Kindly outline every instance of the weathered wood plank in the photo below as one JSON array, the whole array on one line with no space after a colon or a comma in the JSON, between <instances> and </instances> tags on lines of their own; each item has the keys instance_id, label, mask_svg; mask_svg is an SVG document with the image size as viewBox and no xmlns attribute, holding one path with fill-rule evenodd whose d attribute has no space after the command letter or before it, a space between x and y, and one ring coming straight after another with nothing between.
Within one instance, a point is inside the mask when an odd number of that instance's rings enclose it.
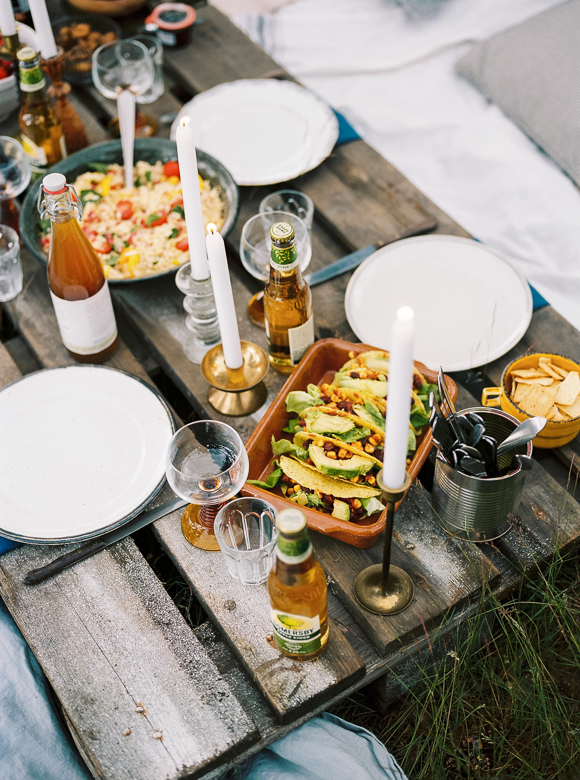
<instances>
[{"instance_id":1,"label":"weathered wood plank","mask_svg":"<svg viewBox=\"0 0 580 780\"><path fill-rule=\"evenodd\" d=\"M266 586L244 586L228 574L223 557L219 554L211 554L190 545L182 535L179 511L155 523L155 529L168 552L232 647L280 720L285 723L293 720L347 687L364 676L364 663L331 619L331 632L326 651L315 661L299 663L282 656L266 639L272 633L269 603Z\"/></svg>"},{"instance_id":2,"label":"weathered wood plank","mask_svg":"<svg viewBox=\"0 0 580 780\"><path fill-rule=\"evenodd\" d=\"M127 539L36 587L22 585L22 573L45 564L65 548L26 545L0 558L0 592L56 692L98 777L120 780L196 777L258 738L258 732L132 541Z\"/></svg>"},{"instance_id":3,"label":"weathered wood plank","mask_svg":"<svg viewBox=\"0 0 580 780\"><path fill-rule=\"evenodd\" d=\"M368 566L382 562L383 534L372 548L365 550L352 549L333 539L316 535L314 544L317 556L330 577L331 586L355 618L379 652L384 655L409 642L411 638L421 635L430 627L441 621L442 617L462 608L469 601L478 598L484 585L493 585L501 574L475 545L461 543L447 535L436 522L426 493L416 482L395 516L392 563L408 572L415 583L415 596L413 602L402 614L386 617L370 613L359 605L354 594L353 583L358 573Z\"/></svg>"},{"instance_id":4,"label":"weathered wood plank","mask_svg":"<svg viewBox=\"0 0 580 780\"><path fill-rule=\"evenodd\" d=\"M0 342L0 387L3 387L19 378L22 374L3 344Z\"/></svg>"}]
</instances>

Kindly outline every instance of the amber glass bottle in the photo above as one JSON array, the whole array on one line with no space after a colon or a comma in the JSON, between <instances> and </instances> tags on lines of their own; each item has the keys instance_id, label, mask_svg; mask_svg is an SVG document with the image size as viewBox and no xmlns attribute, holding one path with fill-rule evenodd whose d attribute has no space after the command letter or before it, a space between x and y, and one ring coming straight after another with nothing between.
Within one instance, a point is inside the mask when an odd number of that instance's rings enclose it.
<instances>
[{"instance_id":1,"label":"amber glass bottle","mask_svg":"<svg viewBox=\"0 0 580 780\"><path fill-rule=\"evenodd\" d=\"M312 660L322 653L328 639L327 596L327 585L324 571L313 555L304 514L298 509L291 508L282 511L277 518L278 539L274 564L269 576L268 584L274 639L279 650L286 656L303 661Z\"/></svg>"},{"instance_id":2,"label":"amber glass bottle","mask_svg":"<svg viewBox=\"0 0 580 780\"><path fill-rule=\"evenodd\" d=\"M46 172L50 167L66 157L66 144L61 124L57 116L55 105L47 93L45 78L39 66L37 53L30 46L18 50L20 85L22 104L19 116L19 123L23 146L28 156L33 175L39 175Z\"/></svg>"},{"instance_id":3,"label":"amber glass bottle","mask_svg":"<svg viewBox=\"0 0 580 780\"><path fill-rule=\"evenodd\" d=\"M51 219L51 238L47 271L51 295L63 343L75 360L85 363L102 363L112 355L118 346L117 328L109 290L100 261L80 226L80 205L74 190L68 186L62 174L55 173L44 177L42 189L41 217Z\"/></svg>"},{"instance_id":4,"label":"amber glass bottle","mask_svg":"<svg viewBox=\"0 0 580 780\"><path fill-rule=\"evenodd\" d=\"M272 242L269 280L264 292L264 304L265 326L269 344L269 359L274 368L285 374L290 374L307 350L314 342L314 328L312 310L312 298L310 288L303 278L296 250L294 229L290 224L282 222L273 225L270 232Z\"/></svg>"}]
</instances>

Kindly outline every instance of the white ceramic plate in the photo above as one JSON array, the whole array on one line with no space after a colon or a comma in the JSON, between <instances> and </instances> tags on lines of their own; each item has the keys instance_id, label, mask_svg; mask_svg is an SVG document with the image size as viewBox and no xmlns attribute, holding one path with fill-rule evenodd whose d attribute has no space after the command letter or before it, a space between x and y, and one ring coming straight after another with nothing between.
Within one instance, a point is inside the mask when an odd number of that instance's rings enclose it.
<instances>
[{"instance_id":1,"label":"white ceramic plate","mask_svg":"<svg viewBox=\"0 0 580 780\"><path fill-rule=\"evenodd\" d=\"M388 350L392 324L399 306L408 305L414 309L416 326L415 358L433 370L458 371L481 366L502 356L517 344L528 328L533 310L531 291L525 278L499 253L471 239L437 235L405 239L380 249L363 262L351 278L346 293L345 304L347 319L360 341Z\"/></svg>"},{"instance_id":2,"label":"white ceramic plate","mask_svg":"<svg viewBox=\"0 0 580 780\"><path fill-rule=\"evenodd\" d=\"M40 371L26 376L0 391L0 534L17 541L40 543L66 542L90 538L117 527L132 518L148 504L164 484L166 451L174 429L171 413L162 399L146 384L124 372L109 368L93 366L71 366Z\"/></svg>"},{"instance_id":3,"label":"white ceramic plate","mask_svg":"<svg viewBox=\"0 0 580 780\"><path fill-rule=\"evenodd\" d=\"M234 81L217 86L197 96L183 107L173 125L172 138L182 117L189 116L195 133L196 145L220 161L230 172L238 185L265 185L287 181L318 166L332 151L339 134L338 121L333 111L320 99L302 87L291 82L272 79Z\"/></svg>"}]
</instances>

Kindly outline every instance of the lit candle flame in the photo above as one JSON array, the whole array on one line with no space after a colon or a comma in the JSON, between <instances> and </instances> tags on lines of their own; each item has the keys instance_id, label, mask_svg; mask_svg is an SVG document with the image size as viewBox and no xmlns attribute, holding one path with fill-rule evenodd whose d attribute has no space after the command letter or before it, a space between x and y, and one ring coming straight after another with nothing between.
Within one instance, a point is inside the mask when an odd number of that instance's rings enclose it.
<instances>
[{"instance_id":1,"label":"lit candle flame","mask_svg":"<svg viewBox=\"0 0 580 780\"><path fill-rule=\"evenodd\" d=\"M185 127L186 126L188 125L190 120L189 116L184 116L181 120L180 124Z\"/></svg>"},{"instance_id":2,"label":"lit candle flame","mask_svg":"<svg viewBox=\"0 0 580 780\"><path fill-rule=\"evenodd\" d=\"M213 223L209 223L207 226L207 230L208 234L215 234L217 231L217 226Z\"/></svg>"},{"instance_id":3,"label":"lit candle flame","mask_svg":"<svg viewBox=\"0 0 580 780\"><path fill-rule=\"evenodd\" d=\"M414 318L414 313L412 308L408 306L404 306L399 309L397 313L397 317L400 322L411 322Z\"/></svg>"}]
</instances>

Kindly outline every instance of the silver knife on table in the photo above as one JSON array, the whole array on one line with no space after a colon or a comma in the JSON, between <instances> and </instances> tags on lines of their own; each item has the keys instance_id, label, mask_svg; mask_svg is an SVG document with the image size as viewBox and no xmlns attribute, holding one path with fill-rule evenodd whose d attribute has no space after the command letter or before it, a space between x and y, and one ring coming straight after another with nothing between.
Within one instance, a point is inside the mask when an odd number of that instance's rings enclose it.
<instances>
[{"instance_id":1,"label":"silver knife on table","mask_svg":"<svg viewBox=\"0 0 580 780\"><path fill-rule=\"evenodd\" d=\"M402 239L430 232L437 227L437 221L433 218L428 218L421 223L406 231L403 231L395 236L372 245L367 246L344 257L320 270L305 275L304 279L310 287L320 284L356 268L368 257L378 249L386 245Z\"/></svg>"},{"instance_id":2,"label":"silver knife on table","mask_svg":"<svg viewBox=\"0 0 580 780\"><path fill-rule=\"evenodd\" d=\"M188 504L188 500L176 499L156 507L142 512L130 521L119 527L59 557L42 567L32 570L25 575L23 582L28 585L33 585L41 582L70 566L93 555L112 544L132 534L151 523L172 512Z\"/></svg>"}]
</instances>

